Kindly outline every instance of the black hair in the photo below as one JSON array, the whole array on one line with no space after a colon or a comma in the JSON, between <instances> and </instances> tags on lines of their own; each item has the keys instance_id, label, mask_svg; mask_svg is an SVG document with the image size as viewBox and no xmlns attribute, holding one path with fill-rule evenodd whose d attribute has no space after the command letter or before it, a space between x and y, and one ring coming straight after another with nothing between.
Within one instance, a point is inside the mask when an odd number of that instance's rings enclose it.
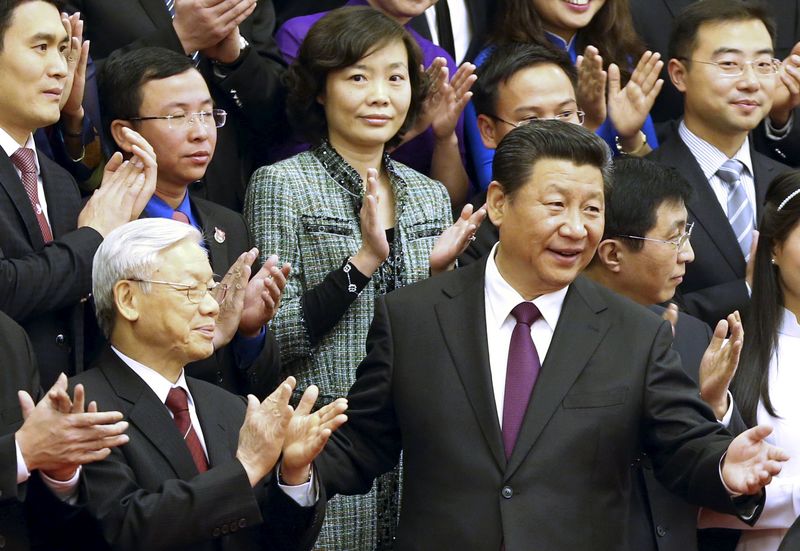
<instances>
[{"instance_id":1,"label":"black hair","mask_svg":"<svg viewBox=\"0 0 800 551\"><path fill-rule=\"evenodd\" d=\"M142 103L142 86L152 80L159 80L183 73L189 70L196 70L190 57L161 47L142 47L125 52L115 51L104 63L98 79L99 94L102 108L103 128L110 138L110 125L115 120L124 120L141 115L139 111Z\"/></svg>"},{"instance_id":2,"label":"black hair","mask_svg":"<svg viewBox=\"0 0 800 551\"><path fill-rule=\"evenodd\" d=\"M36 0L0 0L0 51L3 51L5 34L11 25L13 19L13 15L16 8L25 3ZM62 0L38 0L52 5L60 12L64 11L65 5Z\"/></svg>"},{"instance_id":3,"label":"black hair","mask_svg":"<svg viewBox=\"0 0 800 551\"><path fill-rule=\"evenodd\" d=\"M674 21L669 41L668 52L669 57L684 60L691 58L696 45L699 28L704 24L737 21L744 21L756 19L762 21L766 27L774 45L776 30L775 24L767 7L759 2L732 0L705 0L692 3L680 12Z\"/></svg>"},{"instance_id":4,"label":"black hair","mask_svg":"<svg viewBox=\"0 0 800 551\"><path fill-rule=\"evenodd\" d=\"M732 384L732 393L746 423L751 426L755 425L759 398L769 414L778 417L769 396L769 370L770 360L777 347L777 335L783 316L784 296L780 283L780 266L772 264L773 250L784 242L800 220L800 193L794 196L778 210L779 206L791 195L800 189L800 171L796 170L778 176L773 180L768 191L759 230L759 238L755 255L750 305L744 319L746 337L737 371Z\"/></svg>"},{"instance_id":5,"label":"black hair","mask_svg":"<svg viewBox=\"0 0 800 551\"><path fill-rule=\"evenodd\" d=\"M596 167L602 172L605 191L608 192L612 179L611 153L605 141L592 132L579 125L555 120L537 120L514 129L504 136L497 148L493 161L492 178L501 185L505 194L512 200L516 192L528 182L536 162L542 159L569 160L577 166L588 165Z\"/></svg>"},{"instance_id":6,"label":"black hair","mask_svg":"<svg viewBox=\"0 0 800 551\"><path fill-rule=\"evenodd\" d=\"M605 226L603 239L626 235L644 237L657 223L657 211L662 204L687 204L692 194L692 188L688 181L675 169L641 158L624 156L616 158L614 162L614 184L610 192L605 194ZM640 240L630 239L625 241L631 249L640 250L644 243Z\"/></svg>"},{"instance_id":7,"label":"black hair","mask_svg":"<svg viewBox=\"0 0 800 551\"><path fill-rule=\"evenodd\" d=\"M427 91L427 81L419 69L422 59L420 48L412 36L398 23L374 8L363 6L339 8L331 11L312 26L302 43L296 60L284 75L284 83L288 89L287 112L290 122L303 138L316 145L327 137L327 124L324 109L317 99L324 91L329 73L352 65L373 51L395 41L400 41L404 44L408 57L408 69L412 96L406 119L398 132L386 145L390 148L400 144L403 136L413 125L422 107L422 103Z\"/></svg>"},{"instance_id":8,"label":"black hair","mask_svg":"<svg viewBox=\"0 0 800 551\"><path fill-rule=\"evenodd\" d=\"M577 70L566 52L557 51L540 45L523 43L510 43L493 47L489 56L476 71L478 78L472 88L473 95L472 101L478 114L495 115L497 106L499 86L509 80L518 72L529 67L542 64L552 64L558 66L567 76L572 84L573 88L577 88Z\"/></svg>"}]
</instances>

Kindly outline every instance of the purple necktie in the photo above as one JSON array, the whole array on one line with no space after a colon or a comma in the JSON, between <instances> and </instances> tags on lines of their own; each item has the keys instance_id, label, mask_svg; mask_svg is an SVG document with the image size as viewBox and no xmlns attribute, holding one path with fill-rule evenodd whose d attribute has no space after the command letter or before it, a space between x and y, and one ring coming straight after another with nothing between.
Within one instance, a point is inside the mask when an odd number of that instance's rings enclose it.
<instances>
[{"instance_id":1,"label":"purple necktie","mask_svg":"<svg viewBox=\"0 0 800 551\"><path fill-rule=\"evenodd\" d=\"M533 303L523 302L514 307L511 312L517 321L512 333L509 349L505 385L502 431L506 457L509 458L514 448L533 388L541 367L539 357L531 336L531 325L542 315Z\"/></svg>"},{"instance_id":2,"label":"purple necktie","mask_svg":"<svg viewBox=\"0 0 800 551\"><path fill-rule=\"evenodd\" d=\"M38 178L35 161L35 153L33 149L27 148L18 148L11 157L13 164L21 171L21 179L25 190L33 209L45 243L50 243L53 239L53 235L40 203L38 192Z\"/></svg>"}]
</instances>

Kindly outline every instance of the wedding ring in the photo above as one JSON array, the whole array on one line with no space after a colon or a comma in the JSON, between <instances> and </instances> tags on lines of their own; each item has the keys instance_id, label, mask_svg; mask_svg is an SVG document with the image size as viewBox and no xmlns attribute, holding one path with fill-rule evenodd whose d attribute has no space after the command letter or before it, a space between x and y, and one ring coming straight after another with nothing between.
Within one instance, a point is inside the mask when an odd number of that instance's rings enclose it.
<instances>
[{"instance_id":1,"label":"wedding ring","mask_svg":"<svg viewBox=\"0 0 800 551\"><path fill-rule=\"evenodd\" d=\"M469 237L469 239L472 243L473 242L476 240L476 235L474 234Z\"/></svg>"}]
</instances>

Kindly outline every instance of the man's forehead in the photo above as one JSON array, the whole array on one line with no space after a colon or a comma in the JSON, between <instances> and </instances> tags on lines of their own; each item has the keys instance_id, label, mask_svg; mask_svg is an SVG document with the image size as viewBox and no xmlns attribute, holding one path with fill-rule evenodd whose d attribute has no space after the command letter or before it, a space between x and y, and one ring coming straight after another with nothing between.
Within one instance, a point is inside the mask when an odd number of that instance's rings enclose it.
<instances>
[{"instance_id":1,"label":"man's forehead","mask_svg":"<svg viewBox=\"0 0 800 551\"><path fill-rule=\"evenodd\" d=\"M163 78L149 80L142 87L142 103L150 106L165 107L180 107L213 102L207 85L201 74L196 69L192 68L182 73Z\"/></svg>"},{"instance_id":2,"label":"man's forehead","mask_svg":"<svg viewBox=\"0 0 800 551\"><path fill-rule=\"evenodd\" d=\"M701 24L697 31L695 46L695 50L703 50L710 55L716 52L738 52L750 55L761 53L769 53L773 51L772 39L767 28L760 19L746 19L745 20L723 21L712 21Z\"/></svg>"},{"instance_id":3,"label":"man's forehead","mask_svg":"<svg viewBox=\"0 0 800 551\"><path fill-rule=\"evenodd\" d=\"M187 239L185 239L162 251L159 255L159 265L156 272L192 278L198 281L205 281L211 277L212 272L207 253L200 245Z\"/></svg>"},{"instance_id":4,"label":"man's forehead","mask_svg":"<svg viewBox=\"0 0 800 551\"><path fill-rule=\"evenodd\" d=\"M60 13L55 6L46 2L34 1L20 3L13 9L9 26L6 32L6 37L12 34L25 40L37 37L57 42L61 42L69 38L61 19Z\"/></svg>"}]
</instances>

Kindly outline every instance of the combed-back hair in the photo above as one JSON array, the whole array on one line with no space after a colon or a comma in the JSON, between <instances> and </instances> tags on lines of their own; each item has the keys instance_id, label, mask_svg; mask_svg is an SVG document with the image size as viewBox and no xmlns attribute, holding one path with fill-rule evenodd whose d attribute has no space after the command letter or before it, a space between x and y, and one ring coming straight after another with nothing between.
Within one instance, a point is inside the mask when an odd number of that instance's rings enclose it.
<instances>
[{"instance_id":1,"label":"combed-back hair","mask_svg":"<svg viewBox=\"0 0 800 551\"><path fill-rule=\"evenodd\" d=\"M529 181L535 164L542 159L550 159L570 161L578 166L589 165L601 170L606 194L612 184L612 171L611 152L604 140L582 126L556 120L537 120L514 129L504 136L496 150L493 162L493 179L501 185L505 193L513 200L514 195Z\"/></svg>"},{"instance_id":2,"label":"combed-back hair","mask_svg":"<svg viewBox=\"0 0 800 551\"><path fill-rule=\"evenodd\" d=\"M605 226L603 239L619 237L625 235L644 237L657 223L657 212L662 204L686 205L692 194L692 188L689 182L675 169L645 159L627 156L615 158L614 165L614 183L610 192L605 194ZM630 249L640 250L645 242L641 240L629 239L625 241Z\"/></svg>"},{"instance_id":3,"label":"combed-back hair","mask_svg":"<svg viewBox=\"0 0 800 551\"><path fill-rule=\"evenodd\" d=\"M800 171L796 170L778 176L773 180L768 191L759 230L759 236L754 262L751 301L743 322L746 336L737 371L732 384L732 393L746 423L751 426L755 426L759 398L770 415L777 416L769 395L769 367L771 358L778 346L778 332L783 316L784 294L780 284L780 266L772 264L773 250L784 242L800 221L800 193L791 198L779 211L778 208L788 197L800 189Z\"/></svg>"},{"instance_id":4,"label":"combed-back hair","mask_svg":"<svg viewBox=\"0 0 800 551\"><path fill-rule=\"evenodd\" d=\"M472 88L473 95L472 101L478 114L495 115L497 107L499 86L507 82L518 72L529 67L545 64L555 65L565 72L574 89L577 85L577 71L567 53L535 44L523 43L509 43L499 45L493 48L489 56L476 71L478 78Z\"/></svg>"},{"instance_id":5,"label":"combed-back hair","mask_svg":"<svg viewBox=\"0 0 800 551\"><path fill-rule=\"evenodd\" d=\"M328 75L333 71L349 67L376 50L397 41L403 42L408 56L408 68L411 91L411 101L405 121L397 133L386 145L391 148L399 144L403 136L413 125L421 110L428 86L427 80L419 69L422 62L421 50L412 36L398 23L374 8L363 6L337 8L331 11L312 26L302 43L296 59L284 75L284 83L288 89L287 112L291 124L302 137L313 144L317 144L327 137L328 131L324 108L318 100L325 90Z\"/></svg>"}]
</instances>

